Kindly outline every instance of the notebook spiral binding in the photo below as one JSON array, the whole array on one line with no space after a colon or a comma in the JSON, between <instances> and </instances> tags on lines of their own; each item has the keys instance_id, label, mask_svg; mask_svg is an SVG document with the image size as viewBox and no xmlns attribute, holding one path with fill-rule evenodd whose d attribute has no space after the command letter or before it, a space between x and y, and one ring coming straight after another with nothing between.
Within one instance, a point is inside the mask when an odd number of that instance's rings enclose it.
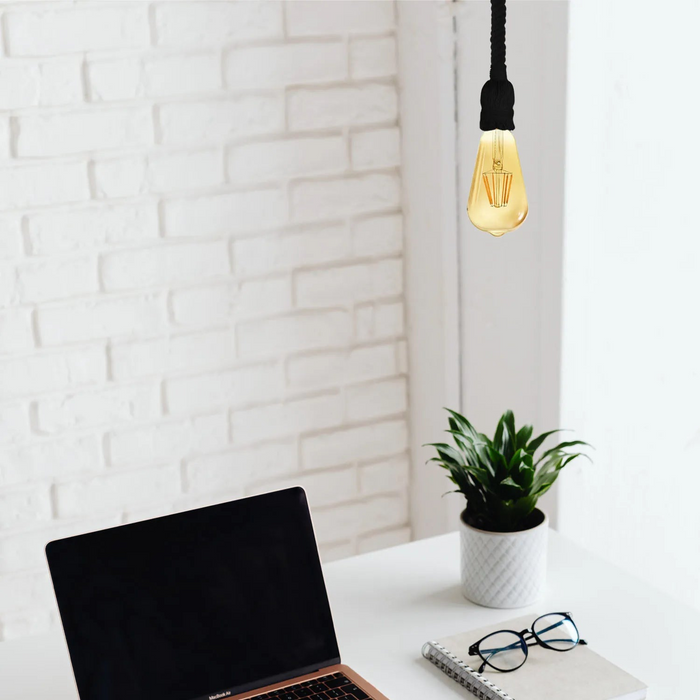
<instances>
[{"instance_id":1,"label":"notebook spiral binding","mask_svg":"<svg viewBox=\"0 0 700 700\"><path fill-rule=\"evenodd\" d=\"M424 644L421 655L474 695L480 700L515 700L510 696L484 676L467 665L444 647L435 641L431 641Z\"/></svg>"}]
</instances>

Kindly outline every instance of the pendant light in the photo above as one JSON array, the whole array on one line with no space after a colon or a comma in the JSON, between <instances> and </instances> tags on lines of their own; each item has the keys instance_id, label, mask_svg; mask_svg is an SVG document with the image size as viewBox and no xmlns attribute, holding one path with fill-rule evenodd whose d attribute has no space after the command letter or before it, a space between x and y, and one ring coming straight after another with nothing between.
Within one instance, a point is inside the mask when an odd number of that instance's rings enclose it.
<instances>
[{"instance_id":1,"label":"pendant light","mask_svg":"<svg viewBox=\"0 0 700 700\"><path fill-rule=\"evenodd\" d=\"M523 177L514 136L513 110L515 98L513 86L507 79L505 38L506 16L506 0L491 0L491 59L490 78L482 88L480 128L484 132L480 140L468 202L468 215L474 226L497 237L515 229L523 223L528 213L528 207Z\"/></svg>"}]
</instances>

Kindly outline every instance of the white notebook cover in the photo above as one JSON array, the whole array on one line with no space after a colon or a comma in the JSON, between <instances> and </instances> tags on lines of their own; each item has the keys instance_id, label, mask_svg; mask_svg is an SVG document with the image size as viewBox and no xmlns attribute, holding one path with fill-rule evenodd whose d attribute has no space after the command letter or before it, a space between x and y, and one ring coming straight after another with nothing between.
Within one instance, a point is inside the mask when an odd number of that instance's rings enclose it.
<instances>
[{"instance_id":1,"label":"white notebook cover","mask_svg":"<svg viewBox=\"0 0 700 700\"><path fill-rule=\"evenodd\" d=\"M594 652L590 647L582 645L568 652L560 653L537 646L530 647L528 658L524 665L514 672L500 674L487 666L483 674L476 674L482 662L479 656L469 656L468 652L470 645L492 632L504 629L519 631L528 628L537 615L530 615L436 641L475 673L475 682L484 679L484 697L507 698L518 700L641 700L646 697L646 685Z\"/></svg>"}]
</instances>

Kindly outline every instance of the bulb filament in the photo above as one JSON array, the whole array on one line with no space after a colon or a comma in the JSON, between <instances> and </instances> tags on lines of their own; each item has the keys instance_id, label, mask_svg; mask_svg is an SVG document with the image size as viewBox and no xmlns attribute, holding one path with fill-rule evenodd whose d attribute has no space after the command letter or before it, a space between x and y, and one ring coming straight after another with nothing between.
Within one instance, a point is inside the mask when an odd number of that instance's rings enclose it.
<instances>
[{"instance_id":1,"label":"bulb filament","mask_svg":"<svg viewBox=\"0 0 700 700\"><path fill-rule=\"evenodd\" d=\"M497 208L506 207L508 204L512 182L512 173L503 169L503 135L502 130L494 130L492 142L492 159L493 169L483 173L483 180L486 192L490 205Z\"/></svg>"}]
</instances>

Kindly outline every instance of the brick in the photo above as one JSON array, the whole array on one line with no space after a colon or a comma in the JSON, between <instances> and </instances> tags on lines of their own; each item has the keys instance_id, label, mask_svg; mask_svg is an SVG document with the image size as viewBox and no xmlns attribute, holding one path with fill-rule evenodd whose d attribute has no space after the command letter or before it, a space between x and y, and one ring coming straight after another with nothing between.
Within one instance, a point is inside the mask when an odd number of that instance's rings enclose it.
<instances>
[{"instance_id":1,"label":"brick","mask_svg":"<svg viewBox=\"0 0 700 700\"><path fill-rule=\"evenodd\" d=\"M347 382L356 382L373 379L391 374L392 367L397 369L394 345L387 344L356 348L349 353L345 374Z\"/></svg>"},{"instance_id":2,"label":"brick","mask_svg":"<svg viewBox=\"0 0 700 700\"><path fill-rule=\"evenodd\" d=\"M235 357L235 337L232 329L222 329L208 332L136 341L112 344L110 351L112 377L116 380L133 379L156 375L229 366Z\"/></svg>"},{"instance_id":3,"label":"brick","mask_svg":"<svg viewBox=\"0 0 700 700\"><path fill-rule=\"evenodd\" d=\"M287 16L287 30L290 36L304 36L387 31L395 26L394 3L386 0L379 0L375 2L357 2L353 0L340 0L330 3L321 3L311 0L300 0L286 4Z\"/></svg>"},{"instance_id":4,"label":"brick","mask_svg":"<svg viewBox=\"0 0 700 700\"><path fill-rule=\"evenodd\" d=\"M398 98L396 88L390 85L376 84L342 86L321 89L313 88L289 89L287 102L289 127L294 131L301 131L346 126L353 126L396 121L398 114Z\"/></svg>"},{"instance_id":5,"label":"brick","mask_svg":"<svg viewBox=\"0 0 700 700\"><path fill-rule=\"evenodd\" d=\"M8 217L6 218L0 218L0 260L17 257L21 254L23 247L23 243L20 220L20 217ZM2 283L0 280L0 287Z\"/></svg>"},{"instance_id":6,"label":"brick","mask_svg":"<svg viewBox=\"0 0 700 700\"><path fill-rule=\"evenodd\" d=\"M278 187L260 190L244 192L234 192L188 199L178 199L164 202L163 208L166 236L209 236L259 230L273 227L286 221L287 209L284 193Z\"/></svg>"},{"instance_id":7,"label":"brick","mask_svg":"<svg viewBox=\"0 0 700 700\"><path fill-rule=\"evenodd\" d=\"M390 215L364 219L353 224L352 232L352 252L355 257L370 257L397 254L403 250L403 221L401 215Z\"/></svg>"},{"instance_id":8,"label":"brick","mask_svg":"<svg viewBox=\"0 0 700 700\"><path fill-rule=\"evenodd\" d=\"M82 480L56 485L54 490L57 513L59 517L73 517L97 514L107 514L127 508L132 508L158 502L176 497L181 491L180 469L176 466L165 466L153 469L103 474Z\"/></svg>"},{"instance_id":9,"label":"brick","mask_svg":"<svg viewBox=\"0 0 700 700\"><path fill-rule=\"evenodd\" d=\"M388 459L360 466L359 471L360 490L362 494L369 495L399 491L403 492L408 487L410 475L409 459L405 454Z\"/></svg>"},{"instance_id":10,"label":"brick","mask_svg":"<svg viewBox=\"0 0 700 700\"><path fill-rule=\"evenodd\" d=\"M83 103L84 99L82 75L82 56L60 60L54 60L39 64L39 106L60 106Z\"/></svg>"},{"instance_id":11,"label":"brick","mask_svg":"<svg viewBox=\"0 0 700 700\"><path fill-rule=\"evenodd\" d=\"M81 519L61 523L53 521L36 529L15 532L0 538L0 574L14 573L31 569L41 569L46 566L44 551L45 545L52 540L68 537L116 526L121 524L118 517L111 518Z\"/></svg>"},{"instance_id":12,"label":"brick","mask_svg":"<svg viewBox=\"0 0 700 700\"><path fill-rule=\"evenodd\" d=\"M29 216L27 224L29 244L33 254L40 255L92 248L107 244L118 244L132 242L142 242L158 238L159 233L157 209L153 203L131 205L99 206Z\"/></svg>"},{"instance_id":13,"label":"brick","mask_svg":"<svg viewBox=\"0 0 700 700\"><path fill-rule=\"evenodd\" d=\"M154 10L155 28L158 45L177 48L202 46L209 47L213 45L276 38L282 36L282 7L280 2L235 3L209 2L198 0L194 2L166 3L156 4Z\"/></svg>"},{"instance_id":14,"label":"brick","mask_svg":"<svg viewBox=\"0 0 700 700\"><path fill-rule=\"evenodd\" d=\"M234 444L254 443L338 425L342 422L343 407L340 393L298 399L276 404L234 411L231 415L231 428Z\"/></svg>"},{"instance_id":15,"label":"brick","mask_svg":"<svg viewBox=\"0 0 700 700\"><path fill-rule=\"evenodd\" d=\"M345 79L348 72L346 46L340 41L333 42L291 43L274 46L239 48L227 53L224 71L227 86L232 89L255 89L282 88L295 84L337 81Z\"/></svg>"},{"instance_id":16,"label":"brick","mask_svg":"<svg viewBox=\"0 0 700 700\"><path fill-rule=\"evenodd\" d=\"M157 246L143 249L117 251L103 255L101 261L101 276L105 291L117 291L198 281L227 274L229 270L228 251L224 240L211 242Z\"/></svg>"},{"instance_id":17,"label":"brick","mask_svg":"<svg viewBox=\"0 0 700 700\"><path fill-rule=\"evenodd\" d=\"M99 285L97 271L97 262L95 256L82 254L76 256L62 257L58 256L43 260L31 260L21 263L18 267L18 285L19 295L23 302L30 303L38 303L68 298L76 295L93 293L99 291Z\"/></svg>"},{"instance_id":18,"label":"brick","mask_svg":"<svg viewBox=\"0 0 700 700\"><path fill-rule=\"evenodd\" d=\"M0 492L0 529L21 526L32 523L50 520L52 516L52 509L49 488L45 486L37 485L29 488L4 491Z\"/></svg>"},{"instance_id":19,"label":"brick","mask_svg":"<svg viewBox=\"0 0 700 700\"><path fill-rule=\"evenodd\" d=\"M4 264L0 264L0 307L6 307L18 303L18 296L16 280L16 269L13 264L8 263Z\"/></svg>"},{"instance_id":20,"label":"brick","mask_svg":"<svg viewBox=\"0 0 700 700\"><path fill-rule=\"evenodd\" d=\"M397 50L395 37L359 37L351 40L349 45L350 55L350 71L353 79L363 79L393 76L397 74Z\"/></svg>"},{"instance_id":21,"label":"brick","mask_svg":"<svg viewBox=\"0 0 700 700\"><path fill-rule=\"evenodd\" d=\"M6 162L10 160L11 156L11 142L13 139L11 131L10 120L10 116L0 116L0 162Z\"/></svg>"},{"instance_id":22,"label":"brick","mask_svg":"<svg viewBox=\"0 0 700 700\"><path fill-rule=\"evenodd\" d=\"M242 487L255 479L259 480L292 473L297 470L297 453L294 441L283 441L194 459L186 464L186 474L187 492L196 494L209 493L237 486Z\"/></svg>"},{"instance_id":23,"label":"brick","mask_svg":"<svg viewBox=\"0 0 700 700\"><path fill-rule=\"evenodd\" d=\"M145 193L148 189L146 185L146 160L141 156L128 156L95 161L91 165L96 197L101 198L117 198L134 196Z\"/></svg>"},{"instance_id":24,"label":"brick","mask_svg":"<svg viewBox=\"0 0 700 700\"><path fill-rule=\"evenodd\" d=\"M166 319L164 299L156 294L138 297L103 299L74 303L63 306L41 308L37 310L36 317L39 339L42 345L54 345L64 343L87 341L100 338L149 336L157 333L164 327Z\"/></svg>"},{"instance_id":25,"label":"brick","mask_svg":"<svg viewBox=\"0 0 700 700\"><path fill-rule=\"evenodd\" d=\"M227 416L222 413L194 417L192 420L192 450L198 453L204 453L209 452L223 448L228 443L229 431Z\"/></svg>"},{"instance_id":26,"label":"brick","mask_svg":"<svg viewBox=\"0 0 700 700\"><path fill-rule=\"evenodd\" d=\"M11 157L11 144L12 138L10 122L10 116L0 117L0 161L8 161Z\"/></svg>"},{"instance_id":27,"label":"brick","mask_svg":"<svg viewBox=\"0 0 700 700\"><path fill-rule=\"evenodd\" d=\"M8 444L22 439L27 436L29 429L28 411L26 405L22 404L5 404L0 406L0 444ZM0 555L0 564L2 559Z\"/></svg>"},{"instance_id":28,"label":"brick","mask_svg":"<svg viewBox=\"0 0 700 700\"><path fill-rule=\"evenodd\" d=\"M112 425L156 418L160 413L160 388L157 383L143 385L123 386L88 392L73 393L57 398L38 400L35 405L35 417L38 430L47 434L55 433L74 428L90 428L103 425Z\"/></svg>"},{"instance_id":29,"label":"brick","mask_svg":"<svg viewBox=\"0 0 700 700\"><path fill-rule=\"evenodd\" d=\"M214 91L221 87L221 61L217 53L197 54L199 55L152 57L146 58L144 62L143 77L145 92L148 96L163 97L161 96L193 95L199 93Z\"/></svg>"},{"instance_id":30,"label":"brick","mask_svg":"<svg viewBox=\"0 0 700 700\"><path fill-rule=\"evenodd\" d=\"M87 65L87 76L90 100L94 102L135 99L144 96L143 76L142 63L138 58L122 58L118 59L91 61Z\"/></svg>"},{"instance_id":31,"label":"brick","mask_svg":"<svg viewBox=\"0 0 700 700\"><path fill-rule=\"evenodd\" d=\"M404 307L402 301L362 305L357 307L355 311L355 333L358 340L362 341L400 336L404 334Z\"/></svg>"},{"instance_id":32,"label":"brick","mask_svg":"<svg viewBox=\"0 0 700 700\"><path fill-rule=\"evenodd\" d=\"M351 135L351 161L354 169L366 169L391 167L400 165L401 160L400 145L400 133L397 127L361 132Z\"/></svg>"},{"instance_id":33,"label":"brick","mask_svg":"<svg viewBox=\"0 0 700 700\"><path fill-rule=\"evenodd\" d=\"M236 408L279 399L281 392L281 374L277 363L271 362L211 373L198 376L167 379L165 383L167 408L170 413L177 414L212 411L222 408Z\"/></svg>"},{"instance_id":34,"label":"brick","mask_svg":"<svg viewBox=\"0 0 700 700\"><path fill-rule=\"evenodd\" d=\"M148 181L150 190L154 192L165 193L176 191L211 187L222 184L224 180L224 160L221 151L213 149L193 152L178 152L162 154L154 154L148 158Z\"/></svg>"},{"instance_id":35,"label":"brick","mask_svg":"<svg viewBox=\"0 0 700 700\"><path fill-rule=\"evenodd\" d=\"M338 261L346 257L348 252L348 237L344 225L335 225L257 236L233 241L233 257L235 272L240 275L265 274L289 270L308 265L315 265Z\"/></svg>"},{"instance_id":36,"label":"brick","mask_svg":"<svg viewBox=\"0 0 700 700\"><path fill-rule=\"evenodd\" d=\"M243 487L225 487L213 493L195 494L184 493L174 501L143 507L133 508L126 507L123 512L123 521L126 523L163 516L170 514L219 504L244 497L245 493Z\"/></svg>"},{"instance_id":37,"label":"brick","mask_svg":"<svg viewBox=\"0 0 700 700\"><path fill-rule=\"evenodd\" d=\"M47 634L55 628L56 621L50 607L37 610L28 610L24 609L20 611L7 613L0 615L0 640L8 641L13 639L36 636Z\"/></svg>"},{"instance_id":38,"label":"brick","mask_svg":"<svg viewBox=\"0 0 700 700\"><path fill-rule=\"evenodd\" d=\"M28 611L30 619L35 608L42 608L54 609L55 601L50 580L45 571L40 572L29 572L7 576L0 578L0 612L3 616L3 635L6 639L7 629L5 623L7 619L6 612Z\"/></svg>"},{"instance_id":39,"label":"brick","mask_svg":"<svg viewBox=\"0 0 700 700\"><path fill-rule=\"evenodd\" d=\"M381 345L303 355L290 358L287 367L287 378L289 386L296 390L311 390L394 375L397 371L395 347L391 344Z\"/></svg>"},{"instance_id":40,"label":"brick","mask_svg":"<svg viewBox=\"0 0 700 700\"><path fill-rule=\"evenodd\" d=\"M139 427L131 430L113 432L108 436L106 450L110 465L121 466L125 465L154 464L178 461L188 455L192 438L190 426L186 421L166 424Z\"/></svg>"},{"instance_id":41,"label":"brick","mask_svg":"<svg viewBox=\"0 0 700 700\"><path fill-rule=\"evenodd\" d=\"M228 323L233 315L237 319L255 317L290 310L292 303L292 297L290 279L283 277L237 283L233 282L173 292L171 296L171 307L173 319L178 325L203 327Z\"/></svg>"},{"instance_id":42,"label":"brick","mask_svg":"<svg viewBox=\"0 0 700 700\"><path fill-rule=\"evenodd\" d=\"M216 143L258 135L278 132L284 129L284 103L281 95L245 95L214 100L164 104L159 107L160 142L169 145L200 144L204 142Z\"/></svg>"},{"instance_id":43,"label":"brick","mask_svg":"<svg viewBox=\"0 0 700 700\"><path fill-rule=\"evenodd\" d=\"M5 399L45 391L56 391L74 387L93 385L103 381L106 377L106 355L103 347L75 348L62 353L40 354L29 355L0 362L0 393Z\"/></svg>"},{"instance_id":44,"label":"brick","mask_svg":"<svg viewBox=\"0 0 700 700\"><path fill-rule=\"evenodd\" d=\"M255 483L246 489L247 495L256 495L268 491L300 486L305 490L312 511L319 507L330 506L349 501L357 496L357 473L353 467L331 471L298 475L288 478L281 478L277 477L273 480L260 483Z\"/></svg>"},{"instance_id":45,"label":"brick","mask_svg":"<svg viewBox=\"0 0 700 700\"><path fill-rule=\"evenodd\" d=\"M0 355L17 353L26 351L33 347L33 335L31 317L31 309L11 309L0 312Z\"/></svg>"},{"instance_id":46,"label":"brick","mask_svg":"<svg viewBox=\"0 0 700 700\"><path fill-rule=\"evenodd\" d=\"M258 280L252 280L240 283L237 288L237 295L232 310L237 319L255 317L287 311L292 308L292 299L291 280L286 277L269 278Z\"/></svg>"},{"instance_id":47,"label":"brick","mask_svg":"<svg viewBox=\"0 0 700 700\"><path fill-rule=\"evenodd\" d=\"M8 110L37 105L39 101L39 71L37 65L29 65L21 63L16 64L6 60L0 73L0 109Z\"/></svg>"},{"instance_id":48,"label":"brick","mask_svg":"<svg viewBox=\"0 0 700 700\"><path fill-rule=\"evenodd\" d=\"M407 506L405 500L398 496L381 496L368 500L318 509L314 512L314 526L319 542L334 541L392 527L405 525L408 518Z\"/></svg>"},{"instance_id":49,"label":"brick","mask_svg":"<svg viewBox=\"0 0 700 700\"><path fill-rule=\"evenodd\" d=\"M32 63L16 62L6 58L3 63L3 69L0 73L0 110L7 110L38 106L57 106L82 102L81 61L77 59Z\"/></svg>"},{"instance_id":50,"label":"brick","mask_svg":"<svg viewBox=\"0 0 700 700\"><path fill-rule=\"evenodd\" d=\"M407 340L402 340L396 343L397 366L398 372L403 374L407 374L409 366L408 361Z\"/></svg>"},{"instance_id":51,"label":"brick","mask_svg":"<svg viewBox=\"0 0 700 700\"><path fill-rule=\"evenodd\" d=\"M232 311L236 295L236 286L233 282L175 291L170 294L170 307L172 319L175 325L193 328L205 328L229 323L232 316Z\"/></svg>"},{"instance_id":52,"label":"brick","mask_svg":"<svg viewBox=\"0 0 700 700\"><path fill-rule=\"evenodd\" d=\"M0 168L0 210L57 204L80 202L89 199L90 193L85 163L42 163L37 165Z\"/></svg>"},{"instance_id":53,"label":"brick","mask_svg":"<svg viewBox=\"0 0 700 700\"><path fill-rule=\"evenodd\" d=\"M7 50L10 55L23 56L46 56L64 53L75 53L113 49L146 48L150 41L147 6L85 7L51 11L46 8L40 10L11 12L5 16Z\"/></svg>"},{"instance_id":54,"label":"brick","mask_svg":"<svg viewBox=\"0 0 700 700\"><path fill-rule=\"evenodd\" d=\"M149 56L142 58L123 58L91 61L88 65L89 92L92 101L103 101L137 99L147 96L152 97L187 95L215 91L221 87L221 65L218 56L214 54L197 54L193 55Z\"/></svg>"},{"instance_id":55,"label":"brick","mask_svg":"<svg viewBox=\"0 0 700 700\"><path fill-rule=\"evenodd\" d=\"M19 131L16 146L18 157L41 157L61 155L108 149L122 149L150 145L153 141L153 127L150 107L135 107L126 109L96 110L86 110L61 113L26 116L16 118Z\"/></svg>"},{"instance_id":56,"label":"brick","mask_svg":"<svg viewBox=\"0 0 700 700\"><path fill-rule=\"evenodd\" d=\"M36 440L30 445L0 452L0 479L5 485L27 483L64 478L78 474L93 473L101 468L101 447L96 435L77 438L71 437L58 440Z\"/></svg>"},{"instance_id":57,"label":"brick","mask_svg":"<svg viewBox=\"0 0 700 700\"><path fill-rule=\"evenodd\" d=\"M345 345L349 341L351 334L350 319L348 313L341 311L319 311L319 312L297 314L271 319L241 323L238 328L238 347L241 357L254 357L276 353L282 348L287 352Z\"/></svg>"},{"instance_id":58,"label":"brick","mask_svg":"<svg viewBox=\"0 0 700 700\"><path fill-rule=\"evenodd\" d=\"M114 466L132 466L142 464L172 463L191 456L195 452L203 452L219 450L225 447L228 441L228 426L225 414L198 417L191 421L181 421L141 426L124 430L112 431L107 438L106 449L110 464Z\"/></svg>"},{"instance_id":59,"label":"brick","mask_svg":"<svg viewBox=\"0 0 700 700\"><path fill-rule=\"evenodd\" d=\"M352 421L359 421L388 416L405 412L407 407L407 390L405 378L394 378L386 380L348 387L346 391L346 398L347 418Z\"/></svg>"},{"instance_id":60,"label":"brick","mask_svg":"<svg viewBox=\"0 0 700 700\"><path fill-rule=\"evenodd\" d=\"M229 180L235 184L241 184L289 179L305 175L331 174L345 171L348 163L346 143L341 136L333 136L260 142L242 145L232 148L229 152L227 160L227 169Z\"/></svg>"},{"instance_id":61,"label":"brick","mask_svg":"<svg viewBox=\"0 0 700 700\"><path fill-rule=\"evenodd\" d=\"M345 428L331 432L303 438L301 446L303 469L316 469L346 464L355 460L366 460L403 451L407 446L407 427L404 419L365 426Z\"/></svg>"},{"instance_id":62,"label":"brick","mask_svg":"<svg viewBox=\"0 0 700 700\"><path fill-rule=\"evenodd\" d=\"M361 264L299 272L295 278L295 296L298 307L325 307L339 305L351 305L359 301L398 295L402 293L402 261L393 259L366 264Z\"/></svg>"},{"instance_id":63,"label":"brick","mask_svg":"<svg viewBox=\"0 0 700 700\"><path fill-rule=\"evenodd\" d=\"M384 549L405 544L411 541L411 528L407 526L372 534L366 535L360 537L358 543L359 553L365 553Z\"/></svg>"},{"instance_id":64,"label":"brick","mask_svg":"<svg viewBox=\"0 0 700 700\"><path fill-rule=\"evenodd\" d=\"M356 548L353 540L346 540L341 542L319 543L319 551L321 559L324 564L350 557L357 554Z\"/></svg>"},{"instance_id":65,"label":"brick","mask_svg":"<svg viewBox=\"0 0 700 700\"><path fill-rule=\"evenodd\" d=\"M356 177L348 177L340 179L303 181L293 185L291 191L291 204L294 221L311 221L396 208L400 203L400 186L398 176L386 174L374 174Z\"/></svg>"}]
</instances>

